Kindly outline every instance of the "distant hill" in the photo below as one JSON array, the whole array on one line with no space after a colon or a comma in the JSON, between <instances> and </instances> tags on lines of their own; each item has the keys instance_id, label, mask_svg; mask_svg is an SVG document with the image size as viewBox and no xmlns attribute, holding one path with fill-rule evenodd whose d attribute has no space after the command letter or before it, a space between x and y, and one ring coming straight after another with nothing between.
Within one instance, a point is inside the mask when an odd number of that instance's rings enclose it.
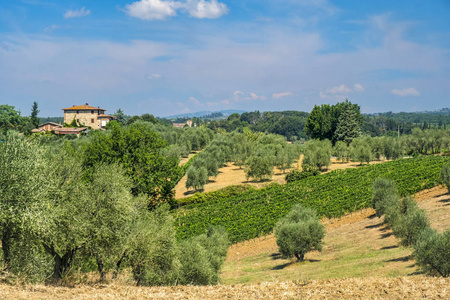
<instances>
[{"instance_id":1,"label":"distant hill","mask_svg":"<svg viewBox=\"0 0 450 300\"><path fill-rule=\"evenodd\" d=\"M210 115L214 113L221 113L224 117L228 117L230 115L234 113L238 113L241 114L247 111L242 110L239 110L229 109L230 110L212 111L204 111L189 113L174 115L164 117L162 118L168 119L187 118L192 118L196 117L200 118L204 116Z\"/></svg>"}]
</instances>

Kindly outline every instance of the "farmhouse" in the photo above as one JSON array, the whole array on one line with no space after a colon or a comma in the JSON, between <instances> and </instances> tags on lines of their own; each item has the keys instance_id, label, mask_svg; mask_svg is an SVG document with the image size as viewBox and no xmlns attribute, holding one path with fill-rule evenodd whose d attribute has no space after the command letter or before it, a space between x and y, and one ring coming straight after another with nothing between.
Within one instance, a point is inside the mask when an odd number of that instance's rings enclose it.
<instances>
[{"instance_id":1,"label":"farmhouse","mask_svg":"<svg viewBox=\"0 0 450 300\"><path fill-rule=\"evenodd\" d=\"M194 126L195 128L196 126L196 124L193 124L193 121L189 119L189 120L186 121L186 123L173 123L173 127L180 128L182 128L186 126L186 125L190 127Z\"/></svg>"},{"instance_id":2,"label":"farmhouse","mask_svg":"<svg viewBox=\"0 0 450 300\"><path fill-rule=\"evenodd\" d=\"M74 119L78 126L83 126L90 127L93 129L101 129L105 127L107 123L115 118L114 116L106 115L105 112L106 110L99 107L90 106L87 102L85 105L73 105L73 107L63 108L64 114L64 123L71 124Z\"/></svg>"},{"instance_id":3,"label":"farmhouse","mask_svg":"<svg viewBox=\"0 0 450 300\"><path fill-rule=\"evenodd\" d=\"M55 131L63 127L61 124L59 124L52 122L47 122L42 124L37 128L32 130L33 133L43 132L52 131L52 130Z\"/></svg>"}]
</instances>

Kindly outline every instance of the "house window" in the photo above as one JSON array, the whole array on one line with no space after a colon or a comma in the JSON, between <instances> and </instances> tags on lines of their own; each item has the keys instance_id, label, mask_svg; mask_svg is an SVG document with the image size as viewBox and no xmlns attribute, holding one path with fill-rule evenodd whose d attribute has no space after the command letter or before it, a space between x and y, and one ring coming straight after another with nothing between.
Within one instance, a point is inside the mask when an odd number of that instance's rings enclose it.
<instances>
[{"instance_id":1,"label":"house window","mask_svg":"<svg viewBox=\"0 0 450 300\"><path fill-rule=\"evenodd\" d=\"M77 109L76 113L79 114L79 111Z\"/></svg>"},{"instance_id":2,"label":"house window","mask_svg":"<svg viewBox=\"0 0 450 300\"><path fill-rule=\"evenodd\" d=\"M91 110L91 114L94 114L94 110Z\"/></svg>"},{"instance_id":3,"label":"house window","mask_svg":"<svg viewBox=\"0 0 450 300\"><path fill-rule=\"evenodd\" d=\"M94 123L94 119L92 117L91 122L92 123Z\"/></svg>"}]
</instances>

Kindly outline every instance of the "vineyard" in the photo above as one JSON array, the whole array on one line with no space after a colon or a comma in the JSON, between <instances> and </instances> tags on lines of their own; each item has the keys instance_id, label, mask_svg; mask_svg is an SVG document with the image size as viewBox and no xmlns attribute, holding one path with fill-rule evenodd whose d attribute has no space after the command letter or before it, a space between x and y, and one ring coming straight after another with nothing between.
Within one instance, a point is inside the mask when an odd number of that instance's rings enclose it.
<instances>
[{"instance_id":1,"label":"vineyard","mask_svg":"<svg viewBox=\"0 0 450 300\"><path fill-rule=\"evenodd\" d=\"M370 206L372 182L377 178L382 177L394 180L398 184L399 193L403 196L436 186L440 183L440 170L444 164L450 162L450 157L432 156L426 156L366 166L355 169L339 170L319 176L315 176L284 185L272 185L266 188L258 190L252 190L227 197L208 197L208 202L187 205L176 211L177 234L179 239L185 239L203 233L210 224L227 228L231 242L238 242L254 238L271 232L279 218L285 215L294 204L298 203L315 208L320 217L337 217Z\"/></svg>"}]
</instances>

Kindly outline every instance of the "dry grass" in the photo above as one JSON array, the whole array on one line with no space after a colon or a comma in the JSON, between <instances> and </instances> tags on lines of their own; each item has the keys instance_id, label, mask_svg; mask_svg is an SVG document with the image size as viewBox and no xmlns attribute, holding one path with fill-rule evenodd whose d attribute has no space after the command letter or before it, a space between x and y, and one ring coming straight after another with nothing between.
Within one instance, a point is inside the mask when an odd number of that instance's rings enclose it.
<instances>
[{"instance_id":1,"label":"dry grass","mask_svg":"<svg viewBox=\"0 0 450 300\"><path fill-rule=\"evenodd\" d=\"M285 173L275 167L274 170L274 174L271 180L262 182L250 181L247 180L245 174L244 169L234 165L233 163L227 163L225 167L219 169L219 176L205 185L204 192L211 192L233 185L250 185L256 188L262 188L271 183L285 184ZM179 182L175 188L175 198L177 199L192 196L192 190L188 191L185 186L187 177L185 175ZM332 163L326 172L338 169L355 168L361 165L357 162L347 162L345 163L339 162L334 158L332 158ZM286 173L293 169L301 169L302 160L304 159L302 154L299 159L300 160L295 161L291 168L286 170ZM385 162L388 160L372 161L371 164ZM187 162L186 158L183 163Z\"/></svg>"},{"instance_id":2,"label":"dry grass","mask_svg":"<svg viewBox=\"0 0 450 300\"><path fill-rule=\"evenodd\" d=\"M5 299L126 299L304 299L424 299L448 299L450 295L450 279L415 276L417 277L383 278L354 278L319 280L300 280L280 282L276 281L245 285L189 286L163 287L142 287L124 286L115 284L91 286L79 286L71 288L39 285L19 286L0 285L0 298Z\"/></svg>"}]
</instances>

